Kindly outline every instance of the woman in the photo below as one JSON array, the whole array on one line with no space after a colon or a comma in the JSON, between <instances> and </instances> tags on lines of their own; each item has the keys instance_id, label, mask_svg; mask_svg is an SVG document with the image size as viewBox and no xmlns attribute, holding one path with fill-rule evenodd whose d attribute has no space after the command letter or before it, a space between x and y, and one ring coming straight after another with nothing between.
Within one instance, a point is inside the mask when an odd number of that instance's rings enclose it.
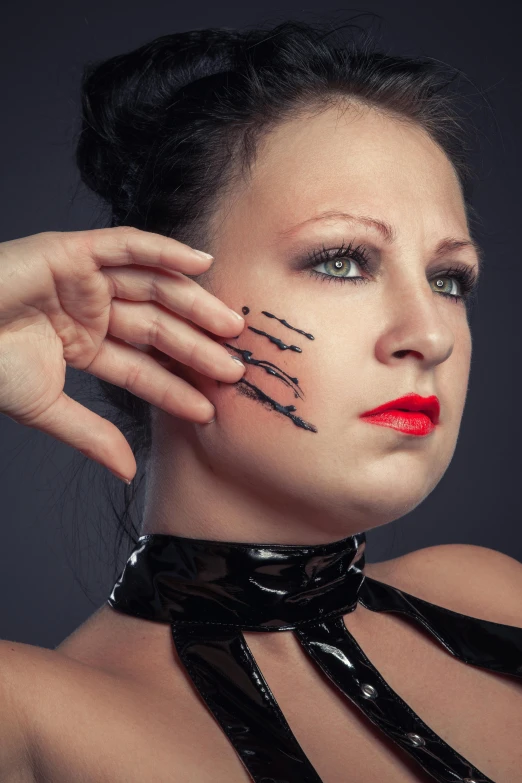
<instances>
[{"instance_id":1,"label":"woman","mask_svg":"<svg viewBox=\"0 0 522 783\"><path fill-rule=\"evenodd\" d=\"M66 364L93 373L122 412L135 418L128 440L145 449L146 499L139 539L106 604L54 650L2 642L2 780L256 782L522 781L520 680L522 659L521 567L515 560L487 548L461 546L431 547L388 562L365 564L365 531L399 518L417 506L437 485L453 456L465 401L472 350L468 312L479 274L481 252L470 232L469 173L463 137L439 65L378 53L368 43L342 42L306 24L286 23L268 31L206 30L167 36L87 70L83 86L83 124L77 158L83 180L112 206L112 227L76 233L50 232L2 244L0 348L1 412L64 441L129 481L137 471L133 450L119 428L62 394Z\"/></svg>"}]
</instances>

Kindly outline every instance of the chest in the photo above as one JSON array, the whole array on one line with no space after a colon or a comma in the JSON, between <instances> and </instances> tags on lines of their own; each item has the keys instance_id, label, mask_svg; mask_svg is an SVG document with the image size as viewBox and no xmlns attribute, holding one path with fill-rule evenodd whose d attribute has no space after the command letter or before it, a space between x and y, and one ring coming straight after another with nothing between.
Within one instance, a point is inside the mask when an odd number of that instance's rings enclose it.
<instances>
[{"instance_id":1,"label":"chest","mask_svg":"<svg viewBox=\"0 0 522 783\"><path fill-rule=\"evenodd\" d=\"M122 683L104 678L73 681L58 680L59 686L52 691L47 712L41 710L39 732L41 747L36 782L71 783L139 783L152 778L157 783L249 783L251 779L228 740L187 677L172 677L172 683L166 679L163 692L132 691ZM388 683L432 730L497 783L522 783L522 685L513 678L463 664L448 653L418 625L396 615L371 612L359 605L356 612L344 617L347 628ZM395 783L434 780L366 718L319 670L301 648L297 637L285 632L285 650L271 651L254 632L243 634L298 742L324 783L368 783L369 779Z\"/></svg>"}]
</instances>

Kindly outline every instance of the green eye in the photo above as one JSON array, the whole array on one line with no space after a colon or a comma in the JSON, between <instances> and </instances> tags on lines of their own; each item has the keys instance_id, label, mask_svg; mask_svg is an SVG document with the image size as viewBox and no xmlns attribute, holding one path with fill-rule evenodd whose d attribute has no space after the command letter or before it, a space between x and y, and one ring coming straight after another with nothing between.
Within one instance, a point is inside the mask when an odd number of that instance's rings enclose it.
<instances>
[{"instance_id":1,"label":"green eye","mask_svg":"<svg viewBox=\"0 0 522 783\"><path fill-rule=\"evenodd\" d=\"M362 245L355 247L351 243L347 246L343 245L336 248L327 248L323 247L308 254L308 260L305 269L307 273L322 282L335 283L348 283L356 284L372 282L367 272L370 266L369 258L366 248ZM429 281L433 291L450 298L457 303L471 304L476 292L478 281L478 272L468 264L456 264L438 272ZM357 266L360 271L366 272L365 277L352 273ZM317 271L314 267L322 266L325 271Z\"/></svg>"},{"instance_id":2,"label":"green eye","mask_svg":"<svg viewBox=\"0 0 522 783\"><path fill-rule=\"evenodd\" d=\"M331 259L321 262L327 271L336 277L348 277L347 271L350 271L353 267L354 261L346 258L338 258L336 259Z\"/></svg>"},{"instance_id":3,"label":"green eye","mask_svg":"<svg viewBox=\"0 0 522 783\"><path fill-rule=\"evenodd\" d=\"M432 280L433 284L434 283L436 291L442 293L452 296L460 297L460 294L458 290L457 281L456 277L447 277L440 276Z\"/></svg>"}]
</instances>

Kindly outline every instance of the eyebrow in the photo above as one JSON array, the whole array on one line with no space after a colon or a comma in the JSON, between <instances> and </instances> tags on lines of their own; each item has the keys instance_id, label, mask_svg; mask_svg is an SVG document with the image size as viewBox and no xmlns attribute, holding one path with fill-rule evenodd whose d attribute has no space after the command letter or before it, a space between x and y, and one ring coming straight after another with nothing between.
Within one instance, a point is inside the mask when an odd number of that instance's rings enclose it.
<instances>
[{"instance_id":1,"label":"eyebrow","mask_svg":"<svg viewBox=\"0 0 522 783\"><path fill-rule=\"evenodd\" d=\"M342 220L359 223L376 230L380 233L386 244L393 244L398 236L392 225L386 222L372 217L361 215L355 215L344 212L332 210L327 210L309 218L289 228L279 232L280 236L285 237L289 236L306 224L326 220ZM439 242L435 250L435 256L438 257L446 253L470 247L476 252L480 270L484 259L484 250L477 242L470 238L462 238L446 237Z\"/></svg>"}]
</instances>

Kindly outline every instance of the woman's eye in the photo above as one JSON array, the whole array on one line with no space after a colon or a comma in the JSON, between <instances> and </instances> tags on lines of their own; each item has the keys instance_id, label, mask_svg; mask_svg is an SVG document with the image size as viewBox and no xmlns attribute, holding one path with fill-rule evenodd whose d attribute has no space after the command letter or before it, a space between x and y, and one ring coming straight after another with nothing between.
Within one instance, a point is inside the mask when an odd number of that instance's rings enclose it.
<instances>
[{"instance_id":1,"label":"woman's eye","mask_svg":"<svg viewBox=\"0 0 522 783\"><path fill-rule=\"evenodd\" d=\"M440 276L440 277L435 278L431 281L434 285L434 290L438 291L438 292L447 294L451 296L460 296L458 281L453 277Z\"/></svg>"},{"instance_id":2,"label":"woman's eye","mask_svg":"<svg viewBox=\"0 0 522 783\"><path fill-rule=\"evenodd\" d=\"M323 246L321 250L310 255L307 265L307 272L323 282L337 282L342 283L346 282L357 283L368 282L368 278L356 273L369 268L369 258L367 250L362 244L356 246L351 242L338 248L327 248ZM324 271L316 271L322 267Z\"/></svg>"},{"instance_id":3,"label":"woman's eye","mask_svg":"<svg viewBox=\"0 0 522 783\"><path fill-rule=\"evenodd\" d=\"M361 276L353 273L357 271L357 264L353 259L345 258L333 258L321 262L313 267L312 271L325 277L333 276L339 278L357 278ZM326 270L317 272L316 269L321 267Z\"/></svg>"},{"instance_id":4,"label":"woman's eye","mask_svg":"<svg viewBox=\"0 0 522 783\"><path fill-rule=\"evenodd\" d=\"M354 248L351 244L335 249L328 249L324 248L307 263L307 272L322 282L344 283L348 282L355 284L367 283L372 280L370 259L365 247L361 245ZM469 265L456 264L438 272L428 281L433 291L456 302L470 303L477 287L478 273ZM319 263L316 259L322 255L322 259Z\"/></svg>"}]
</instances>

